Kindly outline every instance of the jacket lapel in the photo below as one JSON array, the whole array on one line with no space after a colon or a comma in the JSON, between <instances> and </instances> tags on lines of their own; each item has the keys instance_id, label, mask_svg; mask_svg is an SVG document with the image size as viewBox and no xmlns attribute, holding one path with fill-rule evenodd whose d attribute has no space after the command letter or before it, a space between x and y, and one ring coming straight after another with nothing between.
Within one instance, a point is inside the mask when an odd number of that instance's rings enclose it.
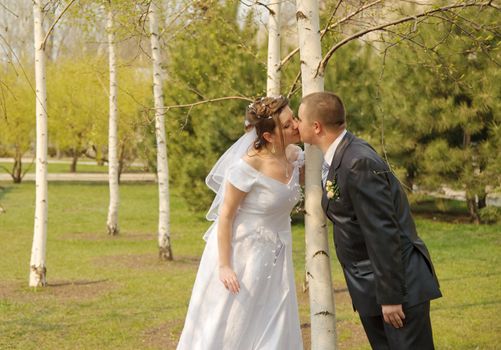
<instances>
[{"instance_id":1,"label":"jacket lapel","mask_svg":"<svg viewBox=\"0 0 501 350\"><path fill-rule=\"evenodd\" d=\"M324 189L323 187L322 195L321 204L324 211L325 212L327 212L328 202L329 201L326 195L325 187Z\"/></svg>"},{"instance_id":2,"label":"jacket lapel","mask_svg":"<svg viewBox=\"0 0 501 350\"><path fill-rule=\"evenodd\" d=\"M331 165L327 179L332 179L333 177L332 176L339 167L345 151L348 146L354 139L355 138L353 134L349 132L347 132L341 141L337 148L332 160Z\"/></svg>"},{"instance_id":3,"label":"jacket lapel","mask_svg":"<svg viewBox=\"0 0 501 350\"><path fill-rule=\"evenodd\" d=\"M327 177L327 180L333 181L336 175L336 171L339 167L345 151L348 146L355 138L353 134L349 132L347 132L341 141L336 150L331 163ZM325 212L327 212L329 199L327 198L326 193L325 187L324 186L322 197L322 206Z\"/></svg>"}]
</instances>

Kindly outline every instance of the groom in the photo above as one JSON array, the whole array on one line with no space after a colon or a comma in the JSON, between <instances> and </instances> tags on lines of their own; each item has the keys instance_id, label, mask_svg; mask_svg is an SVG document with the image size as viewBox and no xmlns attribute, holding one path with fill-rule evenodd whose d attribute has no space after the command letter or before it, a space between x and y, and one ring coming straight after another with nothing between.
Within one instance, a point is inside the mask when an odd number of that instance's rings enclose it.
<instances>
[{"instance_id":1,"label":"groom","mask_svg":"<svg viewBox=\"0 0 501 350\"><path fill-rule=\"evenodd\" d=\"M358 312L372 349L411 350L423 350L434 349L429 311L431 299L439 298L441 294L429 253L423 241L418 237L405 192L385 162L368 143L356 137L346 130L345 110L341 98L329 92L317 92L303 97L299 108L297 124L303 142L318 146L324 154L323 189L322 208L334 225L334 240L337 256L343 270L354 308Z\"/></svg>"}]
</instances>

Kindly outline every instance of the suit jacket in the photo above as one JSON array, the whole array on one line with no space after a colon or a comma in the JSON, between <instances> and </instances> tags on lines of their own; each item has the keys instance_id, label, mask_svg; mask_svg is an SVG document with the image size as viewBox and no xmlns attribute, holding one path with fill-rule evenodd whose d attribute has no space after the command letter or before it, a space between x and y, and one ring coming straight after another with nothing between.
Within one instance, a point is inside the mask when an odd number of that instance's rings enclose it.
<instances>
[{"instance_id":1,"label":"suit jacket","mask_svg":"<svg viewBox=\"0 0 501 350\"><path fill-rule=\"evenodd\" d=\"M334 242L338 259L342 266L354 308L363 316L372 316L381 315L381 304L402 304L406 308L441 296L439 285L429 253L423 241L418 237L406 195L402 187L385 162L368 143L347 132L338 146L333 158L327 179L336 182L339 189L339 196L328 200L324 187L322 206L327 216L334 223Z\"/></svg>"}]
</instances>

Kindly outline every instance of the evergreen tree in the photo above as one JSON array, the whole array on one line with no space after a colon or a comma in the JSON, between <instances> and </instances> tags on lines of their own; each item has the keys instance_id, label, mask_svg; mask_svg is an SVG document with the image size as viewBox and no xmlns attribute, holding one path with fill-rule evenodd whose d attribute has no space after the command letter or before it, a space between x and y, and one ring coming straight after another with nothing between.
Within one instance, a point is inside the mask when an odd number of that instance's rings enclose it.
<instances>
[{"instance_id":1,"label":"evergreen tree","mask_svg":"<svg viewBox=\"0 0 501 350\"><path fill-rule=\"evenodd\" d=\"M443 186L465 191L469 210L473 220L479 222L479 209L485 206L487 190L500 187L501 179L499 171L501 163L500 134L499 128L501 121L500 109L501 93L499 63L499 36L489 34L495 31L487 23L493 23L492 13L484 12L476 19L483 24L478 31L466 20L455 24L445 21L430 21L420 26L418 33L409 41L402 42L396 50L391 50L386 66L386 72L382 88L384 97L385 144L393 160L404 166L408 185L417 184L427 189L440 190Z\"/></svg>"},{"instance_id":2,"label":"evergreen tree","mask_svg":"<svg viewBox=\"0 0 501 350\"><path fill-rule=\"evenodd\" d=\"M256 28L251 14L246 18L238 18L238 3L232 2L210 1L203 3L196 3L183 31L169 43L168 87L166 91L166 105L184 104L224 96L251 96L265 95L266 69L266 53L257 49L256 36ZM170 158L171 179L185 191L187 200L193 208L207 209L213 195L205 184L205 177L217 159L244 131L244 119L245 109L249 102L238 100L229 100L224 102L205 104L189 109L171 109L167 115L168 143Z\"/></svg>"}]
</instances>

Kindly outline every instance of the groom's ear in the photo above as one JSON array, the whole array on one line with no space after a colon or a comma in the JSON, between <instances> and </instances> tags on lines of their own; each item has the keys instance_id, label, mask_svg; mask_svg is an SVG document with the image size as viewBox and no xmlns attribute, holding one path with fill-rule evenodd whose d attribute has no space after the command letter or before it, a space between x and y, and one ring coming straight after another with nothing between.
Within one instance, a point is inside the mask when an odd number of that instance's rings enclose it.
<instances>
[{"instance_id":1,"label":"groom's ear","mask_svg":"<svg viewBox=\"0 0 501 350\"><path fill-rule=\"evenodd\" d=\"M316 135L319 135L322 131L322 126L318 121L314 121L313 124L313 128Z\"/></svg>"}]
</instances>

